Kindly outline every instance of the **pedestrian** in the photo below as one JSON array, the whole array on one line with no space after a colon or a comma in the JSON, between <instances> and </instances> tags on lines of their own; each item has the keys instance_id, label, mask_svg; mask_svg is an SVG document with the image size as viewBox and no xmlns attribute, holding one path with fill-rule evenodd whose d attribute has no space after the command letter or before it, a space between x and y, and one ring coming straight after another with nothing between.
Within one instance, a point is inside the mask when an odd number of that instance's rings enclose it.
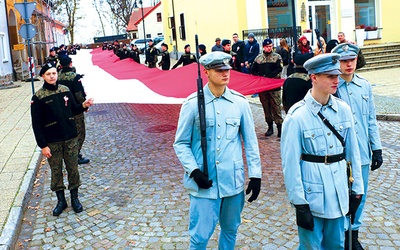
<instances>
[{"instance_id":1,"label":"pedestrian","mask_svg":"<svg viewBox=\"0 0 400 250\"><path fill-rule=\"evenodd\" d=\"M295 62L294 73L289 76L285 81L283 85L282 97L282 101L284 109L287 114L291 106L292 106L299 101L301 101L310 89L311 89L312 85L311 80L306 69L302 66L306 61L314 56L311 52L306 54L300 54L295 56L294 61Z\"/></svg>"},{"instance_id":2,"label":"pedestrian","mask_svg":"<svg viewBox=\"0 0 400 250\"><path fill-rule=\"evenodd\" d=\"M191 50L189 43L184 46L184 52L181 56L179 60L176 62L172 68L173 70L181 64L184 66L188 65L194 62L197 62L195 55L192 54L190 50Z\"/></svg>"},{"instance_id":3,"label":"pedestrian","mask_svg":"<svg viewBox=\"0 0 400 250\"><path fill-rule=\"evenodd\" d=\"M31 106L32 126L37 144L41 149L42 155L47 158L51 171L51 190L55 192L58 200L57 204L53 211L53 216L59 216L67 206L64 193L65 187L63 180L63 160L67 169L68 181L68 188L70 191L72 208L77 213L83 211L83 207L78 198L78 189L81 184L78 168L78 153L77 130L75 121L73 116L84 111L93 104L93 99L88 99L81 104L77 104L73 95L66 86L57 83L57 71L53 64L47 63L42 68L39 75L44 79L44 84L33 96L31 102Z\"/></svg>"},{"instance_id":4,"label":"pedestrian","mask_svg":"<svg viewBox=\"0 0 400 250\"><path fill-rule=\"evenodd\" d=\"M197 93L192 94L184 101L180 113L174 145L175 152L184 169L184 186L188 191L190 195L189 221L190 249L206 249L207 244L218 222L221 229L219 240L219 249L234 249L238 227L241 222L241 212L244 206L245 196L244 192L245 178L244 161L242 155L242 139L244 147L248 169L247 173L250 180L245 194L252 193L249 202L256 200L260 191L262 172L257 139L251 110L248 102L244 96L237 92L228 88L230 76L230 67L228 62L232 56L222 52L212 52L200 58L200 62L204 67L204 72L208 79L208 83L204 87L205 113L207 124L206 134L208 143L207 151L208 177L203 172L203 157L201 147L201 134L198 115Z\"/></svg>"},{"instance_id":5,"label":"pedestrian","mask_svg":"<svg viewBox=\"0 0 400 250\"><path fill-rule=\"evenodd\" d=\"M54 65L56 67L57 67L59 63L58 56L56 53L56 52L58 48L56 47L52 47L49 51L49 55L46 59L46 63L50 63Z\"/></svg>"},{"instance_id":6,"label":"pedestrian","mask_svg":"<svg viewBox=\"0 0 400 250\"><path fill-rule=\"evenodd\" d=\"M250 74L251 69L254 59L258 56L260 52L260 48L258 43L253 33L249 33L248 37L248 41L245 45L245 63L244 61L245 67L245 72L243 73L247 73Z\"/></svg>"},{"instance_id":7,"label":"pedestrian","mask_svg":"<svg viewBox=\"0 0 400 250\"><path fill-rule=\"evenodd\" d=\"M290 203L294 205L296 212L296 222L298 226L299 249L344 249L344 232L345 216L348 212L353 216L358 206L364 192L361 174L361 165L358 144L350 107L343 101L333 96L337 89L340 65L338 60L340 55L332 53L317 56L306 61L304 65L310 76L313 87L306 95L304 99L291 107L283 123L281 146L281 155L285 186ZM346 161L351 162L353 182L351 186L351 196L349 190Z\"/></svg>"},{"instance_id":8,"label":"pedestrian","mask_svg":"<svg viewBox=\"0 0 400 250\"><path fill-rule=\"evenodd\" d=\"M199 58L200 57L205 55L206 53L207 55L206 46L203 44L199 44L198 47L200 56L199 54Z\"/></svg>"},{"instance_id":9,"label":"pedestrian","mask_svg":"<svg viewBox=\"0 0 400 250\"><path fill-rule=\"evenodd\" d=\"M152 39L149 39L148 42L148 46L145 51L145 64L149 65L148 66L148 68L156 68L156 63L157 65L159 51L158 50L154 45L154 43Z\"/></svg>"},{"instance_id":10,"label":"pedestrian","mask_svg":"<svg viewBox=\"0 0 400 250\"><path fill-rule=\"evenodd\" d=\"M213 46L211 50L212 52L217 51L223 51L223 49L221 44L221 40L218 36L215 40L215 45Z\"/></svg>"},{"instance_id":11,"label":"pedestrian","mask_svg":"<svg viewBox=\"0 0 400 250\"><path fill-rule=\"evenodd\" d=\"M224 51L222 51L232 56L229 62L230 65L233 70L241 72L240 68L237 68L236 65L237 58L237 54L231 50L231 41L228 39L223 39L221 43L222 46Z\"/></svg>"},{"instance_id":12,"label":"pedestrian","mask_svg":"<svg viewBox=\"0 0 400 250\"><path fill-rule=\"evenodd\" d=\"M340 75L337 96L347 103L351 108L355 125L360 152L362 175L364 186L364 195L360 205L355 216L354 223L352 226L352 250L360 250L364 249L358 239L358 233L363 221L363 215L368 189L369 170L373 171L379 168L383 164L382 152L382 148L378 126L376 118L376 113L373 95L371 85L367 80L355 74L357 62L357 56L359 52L359 47L354 44L339 44L331 52L340 54L340 63L342 74ZM346 250L349 245L349 232L346 226Z\"/></svg>"},{"instance_id":13,"label":"pedestrian","mask_svg":"<svg viewBox=\"0 0 400 250\"><path fill-rule=\"evenodd\" d=\"M339 43L339 41L335 39L331 39L333 40L328 41L326 48L326 53L330 53L332 49L338 45Z\"/></svg>"},{"instance_id":14,"label":"pedestrian","mask_svg":"<svg viewBox=\"0 0 400 250\"><path fill-rule=\"evenodd\" d=\"M246 48L245 43L241 40L239 38L237 33L234 33L232 36L233 42L232 47L232 51L236 53L237 54L236 67L238 69L240 69L240 72L244 72L245 63L244 65L245 60L245 56Z\"/></svg>"},{"instance_id":15,"label":"pedestrian","mask_svg":"<svg viewBox=\"0 0 400 250\"><path fill-rule=\"evenodd\" d=\"M70 91L73 95L77 104L82 104L86 99L86 94L83 86L81 80L83 76L73 71L72 66L72 60L69 56L65 56L60 59L60 63L62 68L58 76L58 83L68 87ZM75 121L78 135L77 137L78 141L78 164L86 164L90 162L89 159L82 156L81 151L86 135L85 123L85 119L84 112L82 112L75 115L74 116Z\"/></svg>"},{"instance_id":16,"label":"pedestrian","mask_svg":"<svg viewBox=\"0 0 400 250\"><path fill-rule=\"evenodd\" d=\"M140 53L139 49L138 49L136 44L131 44L130 58L134 59L132 60L140 64Z\"/></svg>"},{"instance_id":17,"label":"pedestrian","mask_svg":"<svg viewBox=\"0 0 400 250\"><path fill-rule=\"evenodd\" d=\"M274 52L273 51L273 43L271 39L265 39L263 42L263 52L255 58L251 70L251 74L264 77L271 78L279 79L282 68L281 63L282 59L280 55ZM274 133L273 130L273 122L275 122L278 131L277 136L279 139L281 136L281 129L283 120L281 113L281 87L269 90L258 93L260 101L262 105L265 117L265 120L268 125L268 129L264 136L270 136Z\"/></svg>"},{"instance_id":18,"label":"pedestrian","mask_svg":"<svg viewBox=\"0 0 400 250\"><path fill-rule=\"evenodd\" d=\"M160 66L162 70L169 70L170 68L170 55L168 51L168 45L164 43L162 43L161 46L162 51L161 54L161 59L159 63L158 64L159 68Z\"/></svg>"},{"instance_id":19,"label":"pedestrian","mask_svg":"<svg viewBox=\"0 0 400 250\"><path fill-rule=\"evenodd\" d=\"M277 53L281 56L282 60L282 68L281 77L282 79L286 79L287 77L287 70L290 60L291 60L290 55L290 49L285 38L282 38L280 41L280 47L279 52L275 52Z\"/></svg>"}]
</instances>

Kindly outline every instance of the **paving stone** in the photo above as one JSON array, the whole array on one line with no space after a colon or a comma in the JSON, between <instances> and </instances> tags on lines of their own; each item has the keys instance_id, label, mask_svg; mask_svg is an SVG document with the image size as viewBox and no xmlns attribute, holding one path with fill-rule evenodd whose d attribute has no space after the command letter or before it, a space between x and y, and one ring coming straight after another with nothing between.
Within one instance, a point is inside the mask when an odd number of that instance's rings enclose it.
<instances>
[{"instance_id":1,"label":"paving stone","mask_svg":"<svg viewBox=\"0 0 400 250\"><path fill-rule=\"evenodd\" d=\"M50 171L47 162L39 169L40 186L34 188L30 200L37 208L27 210L18 241L28 249L54 249L58 247L65 249L187 249L189 240L188 231L188 221L189 197L182 185L182 168L172 148L175 130L157 133L146 133L148 128L164 124L176 126L180 105L121 104L95 104L87 115L87 136L83 150L83 155L91 159L91 163L79 166L82 182L79 192L84 211L76 215L70 207L58 217L52 216L52 210L56 203L56 196L49 190L50 180ZM296 249L298 245L297 227L295 223L294 210L288 201L284 185L280 159L280 144L275 135L267 138L263 135L266 128L261 107L251 104L262 160L263 171L262 190L258 200L245 204L242 215L242 221L237 238L237 249ZM380 170L371 172L369 195L366 206L365 223L360 229L360 241L370 249L400 249L400 216L399 212L400 170L398 153L400 148L400 122L378 121L383 144L384 163ZM217 249L220 229L218 225L208 244L208 249ZM45 228L52 228L50 232L45 233ZM24 242L25 238L33 241Z\"/></svg>"}]
</instances>

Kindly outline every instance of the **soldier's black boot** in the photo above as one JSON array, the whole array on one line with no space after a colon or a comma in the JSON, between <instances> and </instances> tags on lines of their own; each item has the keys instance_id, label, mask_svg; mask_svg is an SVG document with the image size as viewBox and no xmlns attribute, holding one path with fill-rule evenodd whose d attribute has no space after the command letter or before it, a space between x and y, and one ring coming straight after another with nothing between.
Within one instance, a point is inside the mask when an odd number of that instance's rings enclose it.
<instances>
[{"instance_id":1,"label":"soldier's black boot","mask_svg":"<svg viewBox=\"0 0 400 250\"><path fill-rule=\"evenodd\" d=\"M65 195L64 190L58 190L60 191L56 191L56 195L58 200L58 202L56 206L53 211L53 216L58 216L62 213L64 209L66 209L68 205L67 204L65 197Z\"/></svg>"},{"instance_id":2,"label":"soldier's black boot","mask_svg":"<svg viewBox=\"0 0 400 250\"><path fill-rule=\"evenodd\" d=\"M83 207L78 198L78 188L76 188L71 190L70 189L71 199L71 205L73 209L76 213L79 213L83 211Z\"/></svg>"},{"instance_id":3,"label":"soldier's black boot","mask_svg":"<svg viewBox=\"0 0 400 250\"><path fill-rule=\"evenodd\" d=\"M364 249L358 239L358 230L352 230L352 250L364 250Z\"/></svg>"},{"instance_id":4,"label":"soldier's black boot","mask_svg":"<svg viewBox=\"0 0 400 250\"><path fill-rule=\"evenodd\" d=\"M273 122L269 122L267 123L268 125L268 129L266 133L265 132L265 136L270 136L274 133L273 130Z\"/></svg>"},{"instance_id":5,"label":"soldier's black boot","mask_svg":"<svg viewBox=\"0 0 400 250\"><path fill-rule=\"evenodd\" d=\"M86 164L90 162L90 160L82 156L83 155L79 153L78 156L78 162L79 166L81 164Z\"/></svg>"},{"instance_id":6,"label":"soldier's black boot","mask_svg":"<svg viewBox=\"0 0 400 250\"><path fill-rule=\"evenodd\" d=\"M277 124L277 132L278 130L277 137L280 138L281 136L281 134L282 124Z\"/></svg>"}]
</instances>

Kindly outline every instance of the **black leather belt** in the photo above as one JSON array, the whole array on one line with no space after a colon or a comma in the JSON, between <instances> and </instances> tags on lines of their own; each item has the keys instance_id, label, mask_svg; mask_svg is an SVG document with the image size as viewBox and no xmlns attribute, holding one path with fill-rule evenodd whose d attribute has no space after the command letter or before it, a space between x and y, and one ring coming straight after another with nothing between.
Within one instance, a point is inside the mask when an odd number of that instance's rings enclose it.
<instances>
[{"instance_id":1,"label":"black leather belt","mask_svg":"<svg viewBox=\"0 0 400 250\"><path fill-rule=\"evenodd\" d=\"M345 153L341 153L341 154L332 155L320 156L314 155L302 154L302 155L301 159L305 161L320 163L324 163L327 164L331 163L338 162L345 159Z\"/></svg>"}]
</instances>

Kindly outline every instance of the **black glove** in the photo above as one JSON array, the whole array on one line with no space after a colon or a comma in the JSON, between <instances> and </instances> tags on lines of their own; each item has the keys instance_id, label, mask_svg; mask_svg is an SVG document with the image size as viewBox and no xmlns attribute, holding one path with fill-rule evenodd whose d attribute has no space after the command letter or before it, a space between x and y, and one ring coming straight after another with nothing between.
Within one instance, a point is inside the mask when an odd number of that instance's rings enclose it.
<instances>
[{"instance_id":1,"label":"black glove","mask_svg":"<svg viewBox=\"0 0 400 250\"><path fill-rule=\"evenodd\" d=\"M354 193L354 191L353 190L349 198L349 212L346 214L351 216L351 224L354 224L355 216L355 215L360 204L362 199L362 195L358 195Z\"/></svg>"},{"instance_id":2,"label":"black glove","mask_svg":"<svg viewBox=\"0 0 400 250\"><path fill-rule=\"evenodd\" d=\"M207 189L211 187L212 185L212 180L208 180L207 176L199 169L194 169L196 170L193 170L190 176L191 177L192 177L197 184L199 188Z\"/></svg>"},{"instance_id":3,"label":"black glove","mask_svg":"<svg viewBox=\"0 0 400 250\"><path fill-rule=\"evenodd\" d=\"M381 167L381 166L383 162L382 154L382 150L374 150L373 149L372 154L373 152L372 157L371 170L373 171Z\"/></svg>"},{"instance_id":4,"label":"black glove","mask_svg":"<svg viewBox=\"0 0 400 250\"><path fill-rule=\"evenodd\" d=\"M310 208L308 204L304 204L302 205L294 205L296 209L296 222L298 226L310 231L313 231L314 227L314 223L313 216L310 210Z\"/></svg>"},{"instance_id":5,"label":"black glove","mask_svg":"<svg viewBox=\"0 0 400 250\"><path fill-rule=\"evenodd\" d=\"M250 178L250 181L246 190L246 195L248 195L252 190L252 194L251 196L248 200L248 202L252 202L252 201L256 200L260 192L261 183L261 179L259 178Z\"/></svg>"}]
</instances>

